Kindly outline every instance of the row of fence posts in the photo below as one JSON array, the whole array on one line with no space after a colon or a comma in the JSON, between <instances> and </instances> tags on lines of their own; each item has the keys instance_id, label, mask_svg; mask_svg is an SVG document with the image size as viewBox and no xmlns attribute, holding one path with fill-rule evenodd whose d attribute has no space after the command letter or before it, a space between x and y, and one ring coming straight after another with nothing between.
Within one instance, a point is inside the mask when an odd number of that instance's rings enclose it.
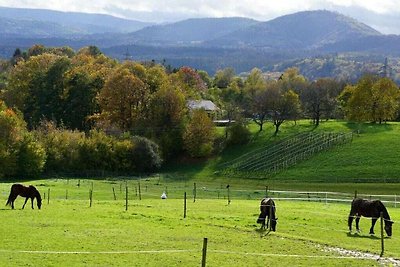
<instances>
[{"instance_id":1,"label":"row of fence posts","mask_svg":"<svg viewBox=\"0 0 400 267\"><path fill-rule=\"evenodd\" d=\"M380 215L381 241L381 251L380 256L382 257L384 253L384 225L383 227L384 221L383 214L381 211ZM203 249L202 266L205 266L206 258L207 242L207 238L204 238ZM125 210L128 211L128 185L126 180L125 187ZM187 212L187 194L188 193L184 192L184 208L183 217L186 218ZM92 207L93 197L93 181L89 190L89 199L90 203L89 206ZM196 200L197 192L197 188L196 183L194 183L193 190L193 202L197 201ZM230 195L230 187L229 183L226 187L227 188L228 202L228 206L231 202ZM51 203L50 202L50 188L48 188L47 195L47 204ZM138 185L139 200L141 200L141 191L140 182L139 180ZM265 197L268 198L268 193L269 187L265 185ZM114 187L112 188L113 192L114 200L116 200L116 196ZM271 215L269 220L269 230L271 230ZM358 193L355 189L354 198L357 198ZM68 190L66 190L66 199L68 199ZM272 212L272 205L270 205L270 215ZM120 185L120 191L122 191L122 182ZM46 199L46 193L44 193L44 199ZM78 186L81 184L78 182Z\"/></svg>"}]
</instances>

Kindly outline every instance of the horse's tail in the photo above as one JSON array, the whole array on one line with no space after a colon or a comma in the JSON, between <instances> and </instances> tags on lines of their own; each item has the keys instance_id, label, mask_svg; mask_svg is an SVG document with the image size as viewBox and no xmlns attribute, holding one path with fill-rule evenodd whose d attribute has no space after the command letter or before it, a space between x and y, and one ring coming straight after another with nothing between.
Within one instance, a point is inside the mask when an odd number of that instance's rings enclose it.
<instances>
[{"instance_id":1,"label":"horse's tail","mask_svg":"<svg viewBox=\"0 0 400 267\"><path fill-rule=\"evenodd\" d=\"M6 206L11 205L13 200L13 191L11 190L7 201Z\"/></svg>"}]
</instances>

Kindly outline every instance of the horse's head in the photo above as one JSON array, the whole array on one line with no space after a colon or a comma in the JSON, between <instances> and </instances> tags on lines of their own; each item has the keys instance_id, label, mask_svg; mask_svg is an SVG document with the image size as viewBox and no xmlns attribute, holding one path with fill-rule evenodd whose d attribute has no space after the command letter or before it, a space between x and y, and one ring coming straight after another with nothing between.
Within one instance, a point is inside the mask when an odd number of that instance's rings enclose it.
<instances>
[{"instance_id":1,"label":"horse's head","mask_svg":"<svg viewBox=\"0 0 400 267\"><path fill-rule=\"evenodd\" d=\"M264 223L266 219L266 213L264 213L262 212L259 216L257 220L257 223Z\"/></svg>"},{"instance_id":2,"label":"horse's head","mask_svg":"<svg viewBox=\"0 0 400 267\"><path fill-rule=\"evenodd\" d=\"M389 237L392 236L392 226L394 222L389 220L385 220L385 227L384 227L386 232Z\"/></svg>"},{"instance_id":3,"label":"horse's head","mask_svg":"<svg viewBox=\"0 0 400 267\"><path fill-rule=\"evenodd\" d=\"M42 203L42 199L40 194L37 190L36 195L36 197L38 209L41 209Z\"/></svg>"}]
</instances>

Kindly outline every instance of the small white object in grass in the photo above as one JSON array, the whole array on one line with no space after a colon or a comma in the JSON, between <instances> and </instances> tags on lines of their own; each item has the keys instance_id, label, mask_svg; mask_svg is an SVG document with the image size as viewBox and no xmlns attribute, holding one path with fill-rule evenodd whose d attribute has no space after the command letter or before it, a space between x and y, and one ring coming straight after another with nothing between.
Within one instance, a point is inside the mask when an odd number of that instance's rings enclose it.
<instances>
[{"instance_id":1,"label":"small white object in grass","mask_svg":"<svg viewBox=\"0 0 400 267\"><path fill-rule=\"evenodd\" d=\"M167 199L167 196L165 192L163 192L161 196L161 199Z\"/></svg>"}]
</instances>

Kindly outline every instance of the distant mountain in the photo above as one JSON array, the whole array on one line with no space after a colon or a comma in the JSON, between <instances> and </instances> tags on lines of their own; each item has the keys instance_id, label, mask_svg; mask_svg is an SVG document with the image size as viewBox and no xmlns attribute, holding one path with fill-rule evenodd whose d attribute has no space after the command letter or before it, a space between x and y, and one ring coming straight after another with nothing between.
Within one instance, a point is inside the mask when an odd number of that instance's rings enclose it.
<instances>
[{"instance_id":1,"label":"distant mountain","mask_svg":"<svg viewBox=\"0 0 400 267\"><path fill-rule=\"evenodd\" d=\"M382 34L372 28L353 19L332 11L319 10L321 11L308 11L282 16L270 21L264 22L244 28L208 42L208 45L218 46L239 47L254 47L283 50L313 49L345 40L357 39L361 37L370 36L379 36Z\"/></svg>"},{"instance_id":2,"label":"distant mountain","mask_svg":"<svg viewBox=\"0 0 400 267\"><path fill-rule=\"evenodd\" d=\"M220 68L233 67L237 73L248 71L255 67L275 72L291 66L298 66L312 79L323 76L340 77L352 80L363 72L376 72L388 56L394 64L393 73L400 70L400 56L400 35L384 35L372 28L353 19L337 13L328 11L306 11L280 17L270 21L262 22L246 18L210 18L190 19L163 25L154 25L102 15L27 9L16 9L0 8L0 58L10 58L17 47L24 50L35 44L42 44L46 46L69 46L76 50L84 46L91 45L97 46L107 55L120 60L129 59L144 61L151 60L175 67L185 65L205 70L212 74ZM357 56L356 60L351 59L353 55ZM400 81L400 74L395 77Z\"/></svg>"},{"instance_id":3,"label":"distant mountain","mask_svg":"<svg viewBox=\"0 0 400 267\"><path fill-rule=\"evenodd\" d=\"M324 45L319 51L328 53L335 52L340 52L355 51L361 53L371 53L387 55L400 56L400 35L374 35L353 39L348 39L342 40L336 43Z\"/></svg>"},{"instance_id":4,"label":"distant mountain","mask_svg":"<svg viewBox=\"0 0 400 267\"><path fill-rule=\"evenodd\" d=\"M50 26L55 24L66 29L73 29L74 33L85 34L104 33L113 32L124 33L133 32L153 24L132 20L124 19L102 14L93 14L74 12L63 12L50 10L40 9L12 8L4 7L0 7L0 18L6 19L10 19L24 23L28 21L35 23L39 22L43 24L49 23ZM32 25L31 30L35 32L35 25ZM53 32L49 30L48 34L51 35ZM2 29L4 26L0 24Z\"/></svg>"},{"instance_id":5,"label":"distant mountain","mask_svg":"<svg viewBox=\"0 0 400 267\"><path fill-rule=\"evenodd\" d=\"M228 18L203 18L189 19L165 25L156 25L144 28L129 35L129 38L132 43L173 44L200 44L205 41L215 39L231 33L259 23L260 22L252 19L236 17L232 17Z\"/></svg>"},{"instance_id":6,"label":"distant mountain","mask_svg":"<svg viewBox=\"0 0 400 267\"><path fill-rule=\"evenodd\" d=\"M35 20L6 18L0 17L0 34L3 39L8 38L24 37L41 38L55 37L66 36L70 36L80 34L80 30L69 27L63 26L59 24L52 22L47 22Z\"/></svg>"}]
</instances>

